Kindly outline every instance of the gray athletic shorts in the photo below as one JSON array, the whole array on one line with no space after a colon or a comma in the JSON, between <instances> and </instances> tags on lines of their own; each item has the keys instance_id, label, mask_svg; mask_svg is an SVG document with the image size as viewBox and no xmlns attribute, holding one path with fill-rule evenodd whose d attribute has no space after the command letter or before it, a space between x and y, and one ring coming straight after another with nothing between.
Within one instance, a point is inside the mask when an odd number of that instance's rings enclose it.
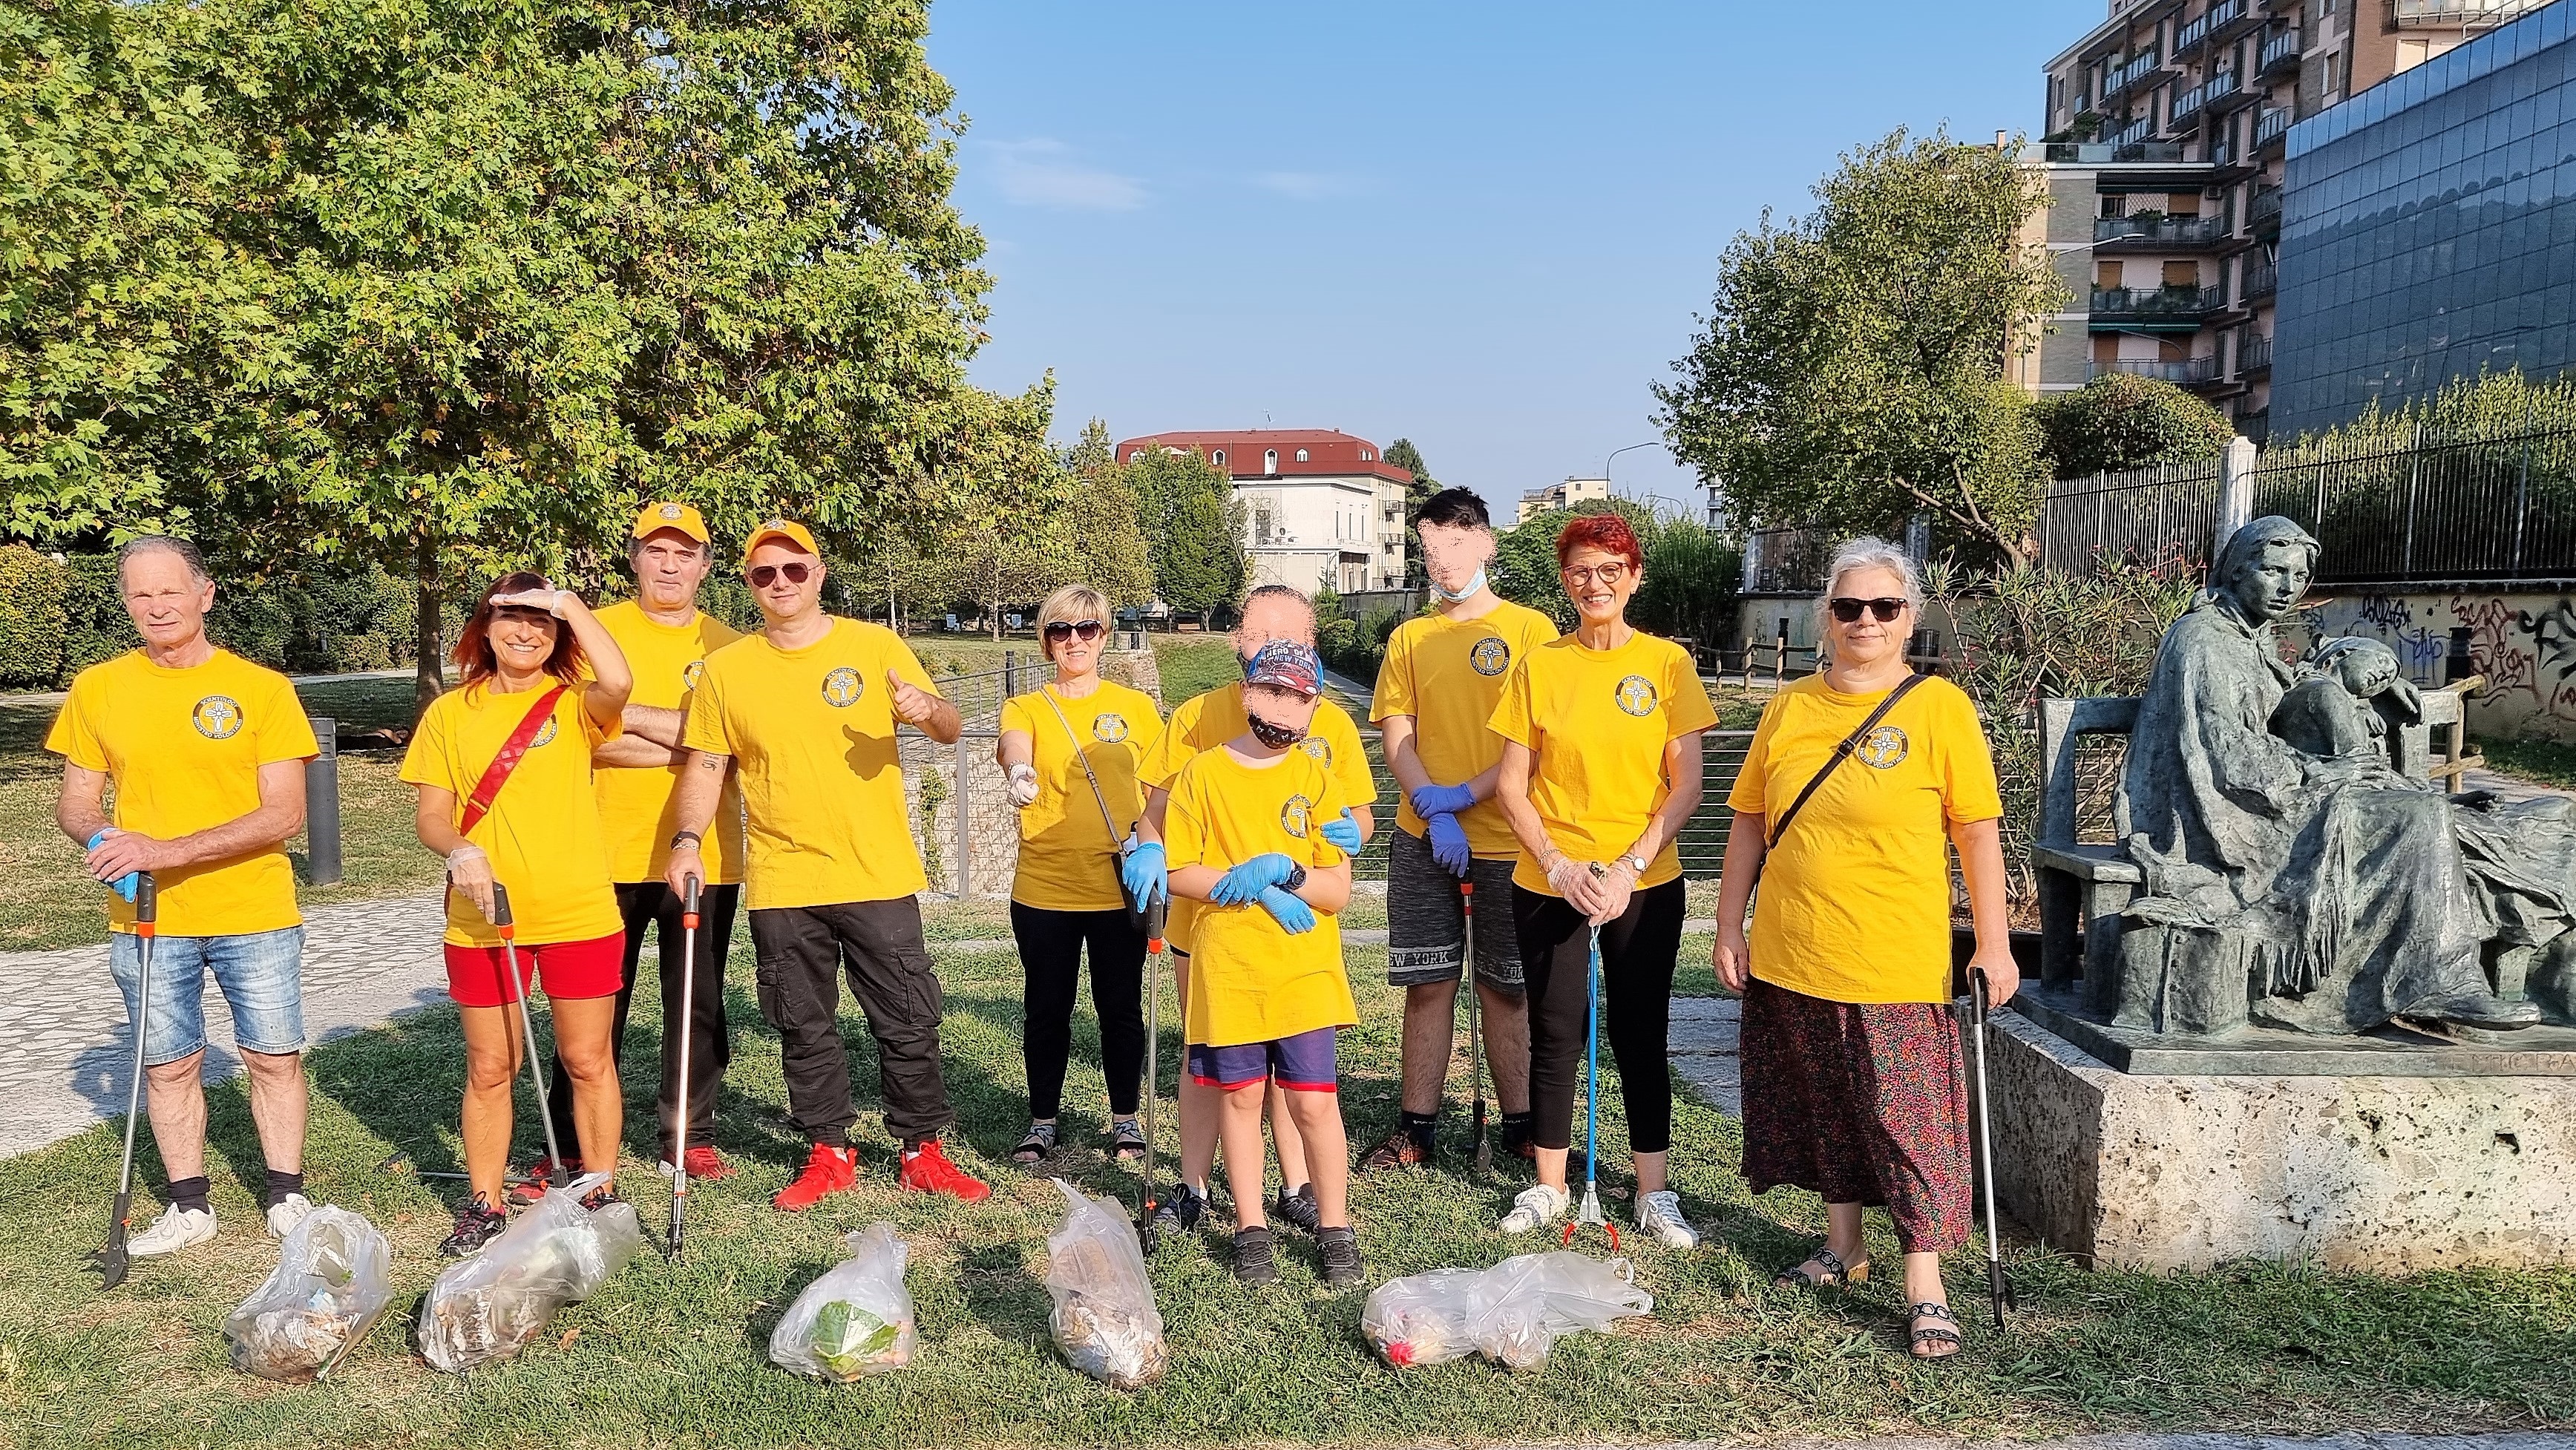
<instances>
[{"instance_id":1,"label":"gray athletic shorts","mask_svg":"<svg viewBox=\"0 0 2576 1450\"><path fill-rule=\"evenodd\" d=\"M1398 987L1458 980L1462 972L1464 914L1459 879L1435 860L1427 841L1398 827L1391 832L1387 892L1389 930L1388 981ZM1512 909L1512 876L1517 859L1478 859L1473 864L1476 977L1484 985L1516 993L1523 990L1524 976Z\"/></svg>"}]
</instances>

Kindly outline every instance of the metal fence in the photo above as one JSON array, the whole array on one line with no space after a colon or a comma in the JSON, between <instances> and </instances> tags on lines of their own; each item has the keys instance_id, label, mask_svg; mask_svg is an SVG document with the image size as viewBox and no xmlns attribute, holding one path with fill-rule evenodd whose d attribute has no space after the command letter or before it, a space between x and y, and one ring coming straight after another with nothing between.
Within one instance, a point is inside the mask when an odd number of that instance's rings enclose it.
<instances>
[{"instance_id":1,"label":"metal fence","mask_svg":"<svg viewBox=\"0 0 2576 1450\"><path fill-rule=\"evenodd\" d=\"M2218 459L2054 483L2044 501L2038 529L2044 566L2063 571L2085 573L2099 557L2164 560L2181 550L2196 564L2204 564L2217 513L2221 475Z\"/></svg>"},{"instance_id":2,"label":"metal fence","mask_svg":"<svg viewBox=\"0 0 2576 1450\"><path fill-rule=\"evenodd\" d=\"M1813 594L1823 587L1822 575L1837 539L1825 530L1801 527L1755 529L1746 535L1741 591L1746 594Z\"/></svg>"}]
</instances>

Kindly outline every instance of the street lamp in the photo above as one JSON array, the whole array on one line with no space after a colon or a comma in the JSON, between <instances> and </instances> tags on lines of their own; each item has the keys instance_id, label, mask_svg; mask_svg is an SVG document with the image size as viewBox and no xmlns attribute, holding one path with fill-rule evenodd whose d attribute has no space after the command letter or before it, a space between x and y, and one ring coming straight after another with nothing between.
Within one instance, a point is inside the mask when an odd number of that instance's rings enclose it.
<instances>
[{"instance_id":1,"label":"street lamp","mask_svg":"<svg viewBox=\"0 0 2576 1450\"><path fill-rule=\"evenodd\" d=\"M1603 479L1606 487L1615 495L1615 488L1611 488L1611 466L1616 457L1626 452L1662 446L1661 440L1651 440L1637 444L1630 445L1614 450L1605 458ZM1661 494L1653 495L1658 501L1663 501Z\"/></svg>"}]
</instances>

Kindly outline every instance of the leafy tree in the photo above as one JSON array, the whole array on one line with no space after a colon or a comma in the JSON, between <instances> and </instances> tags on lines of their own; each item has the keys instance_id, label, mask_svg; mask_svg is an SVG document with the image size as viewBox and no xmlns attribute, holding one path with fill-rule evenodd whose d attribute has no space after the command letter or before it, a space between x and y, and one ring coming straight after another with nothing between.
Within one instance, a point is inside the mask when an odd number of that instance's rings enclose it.
<instances>
[{"instance_id":1,"label":"leafy tree","mask_svg":"<svg viewBox=\"0 0 2576 1450\"><path fill-rule=\"evenodd\" d=\"M1230 478L1197 450L1148 449L1122 469L1138 503L1140 524L1151 562L1155 593L1175 611L1205 615L1240 598L1250 569L1244 543L1247 520L1245 505L1233 493Z\"/></svg>"},{"instance_id":2,"label":"leafy tree","mask_svg":"<svg viewBox=\"0 0 2576 1450\"><path fill-rule=\"evenodd\" d=\"M2033 405L2055 477L2072 478L2218 456L2235 433L2232 424L2207 402L2165 381L2114 371L2095 378L2080 390L2045 396Z\"/></svg>"},{"instance_id":3,"label":"leafy tree","mask_svg":"<svg viewBox=\"0 0 2576 1450\"><path fill-rule=\"evenodd\" d=\"M1431 475L1417 447L1407 438L1399 437L1384 449L1382 457L1385 462L1409 471L1413 477L1406 489L1404 512L1408 525L1421 508L1442 486ZM1405 585L1409 588L1422 588L1428 581L1419 546L1409 546L1406 551Z\"/></svg>"},{"instance_id":4,"label":"leafy tree","mask_svg":"<svg viewBox=\"0 0 2576 1450\"><path fill-rule=\"evenodd\" d=\"M1061 452L1061 459L1065 470L1079 478L1095 477L1111 470L1116 466L1113 443L1104 420L1096 416L1088 420L1077 442Z\"/></svg>"},{"instance_id":5,"label":"leafy tree","mask_svg":"<svg viewBox=\"0 0 2576 1450\"><path fill-rule=\"evenodd\" d=\"M1667 519L1647 547L1645 577L1633 599L1629 619L1639 628L1669 637L1687 638L1706 648L1736 633L1735 612L1742 562L1740 549L1696 520Z\"/></svg>"},{"instance_id":6,"label":"leafy tree","mask_svg":"<svg viewBox=\"0 0 2576 1450\"><path fill-rule=\"evenodd\" d=\"M1605 512L1616 513L1627 521L1650 559L1667 524L1651 510L1631 500L1615 497L1585 501L1569 509L1552 509L1510 529L1498 531L1496 559L1490 575L1493 586L1505 598L1548 615L1561 630L1571 630L1578 620L1573 605L1562 590L1555 549L1559 534L1574 518Z\"/></svg>"},{"instance_id":7,"label":"leafy tree","mask_svg":"<svg viewBox=\"0 0 2576 1450\"><path fill-rule=\"evenodd\" d=\"M1151 556L1139 521L1140 505L1135 491L1115 468L1074 479L1072 497L1060 515L1070 536L1074 557L1073 578L1100 590L1116 610L1147 605L1155 595Z\"/></svg>"},{"instance_id":8,"label":"leafy tree","mask_svg":"<svg viewBox=\"0 0 2576 1450\"><path fill-rule=\"evenodd\" d=\"M2025 397L2001 377L2010 340L2028 336L2027 318L2056 310L2065 289L2043 253L2021 242L2022 225L2048 202L2044 184L2004 150L1956 143L1940 132L1917 140L1902 129L1850 155L1816 189L1816 212L1738 236L1723 255L1715 297L1690 354L1674 364L1678 381L1655 389L1668 442L1748 520L1797 521L1843 531L1896 531L1910 514L1928 511L1946 535L2001 558L2036 555L2032 530L2044 485L2039 433Z\"/></svg>"}]
</instances>

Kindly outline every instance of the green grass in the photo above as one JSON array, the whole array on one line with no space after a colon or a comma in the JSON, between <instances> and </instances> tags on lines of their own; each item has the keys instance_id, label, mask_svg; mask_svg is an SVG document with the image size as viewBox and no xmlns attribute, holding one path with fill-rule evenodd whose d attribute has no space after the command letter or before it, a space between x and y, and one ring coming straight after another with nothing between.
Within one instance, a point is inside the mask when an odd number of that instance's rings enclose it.
<instances>
[{"instance_id":1,"label":"green grass","mask_svg":"<svg viewBox=\"0 0 2576 1450\"><path fill-rule=\"evenodd\" d=\"M101 1295L75 1267L96 1238L117 1152L107 1127L0 1167L0 1412L18 1445L727 1445L1338 1444L1923 1433L1985 1437L2114 1428L2467 1430L2576 1421L2576 1271L2423 1274L2396 1279L2254 1264L2198 1275L2094 1274L2033 1248L2012 1255L2025 1313L2000 1337L1970 1312L1967 1353L1937 1369L1905 1360L1895 1290L1876 1284L1839 1299L1760 1287L1821 1229L1821 1205L1794 1190L1751 1201L1734 1172L1741 1144L1732 1121L1686 1103L1677 1117L1676 1182L1712 1243L1694 1254L1637 1248L1637 1273L1658 1307L1617 1335L1567 1338L1541 1373L1513 1376L1473 1363L1398 1374L1373 1361L1356 1334L1361 1295L1324 1292L1308 1244L1290 1239L1279 1286L1255 1292L1231 1281L1218 1235L1163 1244L1150 1265L1175 1352L1170 1381L1128 1398L1064 1368L1047 1339L1043 1239L1061 1217L1054 1191L1002 1162L1021 1125L1018 968L1008 953L945 954L947 1075L962 1119L954 1151L1001 1190L973 1208L899 1195L873 1113L874 1056L854 1009L844 1009L863 1105L864 1185L802 1218L774 1214L764 1202L802 1155L783 1113L776 1044L750 1003L748 947L738 943L731 1000L739 1039L716 1138L745 1172L694 1194L689 1262L675 1268L648 1251L517 1360L458 1380L428 1370L407 1339L450 1210L443 1190L373 1169L398 1148L429 1169L453 1166L459 1048L454 1014L441 1010L316 1051L310 1182L318 1196L365 1212L396 1244L397 1306L331 1385L285 1388L231 1373L220 1337L221 1319L274 1262L244 1186L258 1159L239 1088L212 1092L219 1241L181 1261L140 1261L124 1288ZM835 1258L844 1230L891 1218L911 1241L922 1350L905 1372L830 1389L791 1378L765 1363L766 1336L790 1296ZM1366 1182L1354 1200L1372 1281L1447 1264L1487 1264L1518 1248L1488 1230L1523 1179L1442 1172ZM1350 954L1365 1020L1344 1055L1353 1136L1381 1130L1391 1111L1395 1014L1377 950ZM1088 1011L1080 1018L1062 1171L1095 1192L1128 1193L1134 1177L1097 1153L1102 1089ZM634 1155L649 1150L650 1084L629 1082L627 1188L658 1228L660 1184ZM629 1061L654 1061L659 1011L647 981ZM1953 1301L1976 1309L1983 1275L1968 1253L1952 1263ZM1163 1080L1175 1070L1167 999Z\"/></svg>"},{"instance_id":2,"label":"green grass","mask_svg":"<svg viewBox=\"0 0 2576 1450\"><path fill-rule=\"evenodd\" d=\"M1196 695L1241 678L1241 667L1225 636L1152 635L1151 639L1167 712Z\"/></svg>"},{"instance_id":3,"label":"green grass","mask_svg":"<svg viewBox=\"0 0 2576 1450\"><path fill-rule=\"evenodd\" d=\"M2491 769L2513 777L2562 788L2576 788L2576 745L2552 741L2514 740L2490 740L2477 743L2477 749L2485 755Z\"/></svg>"}]
</instances>

